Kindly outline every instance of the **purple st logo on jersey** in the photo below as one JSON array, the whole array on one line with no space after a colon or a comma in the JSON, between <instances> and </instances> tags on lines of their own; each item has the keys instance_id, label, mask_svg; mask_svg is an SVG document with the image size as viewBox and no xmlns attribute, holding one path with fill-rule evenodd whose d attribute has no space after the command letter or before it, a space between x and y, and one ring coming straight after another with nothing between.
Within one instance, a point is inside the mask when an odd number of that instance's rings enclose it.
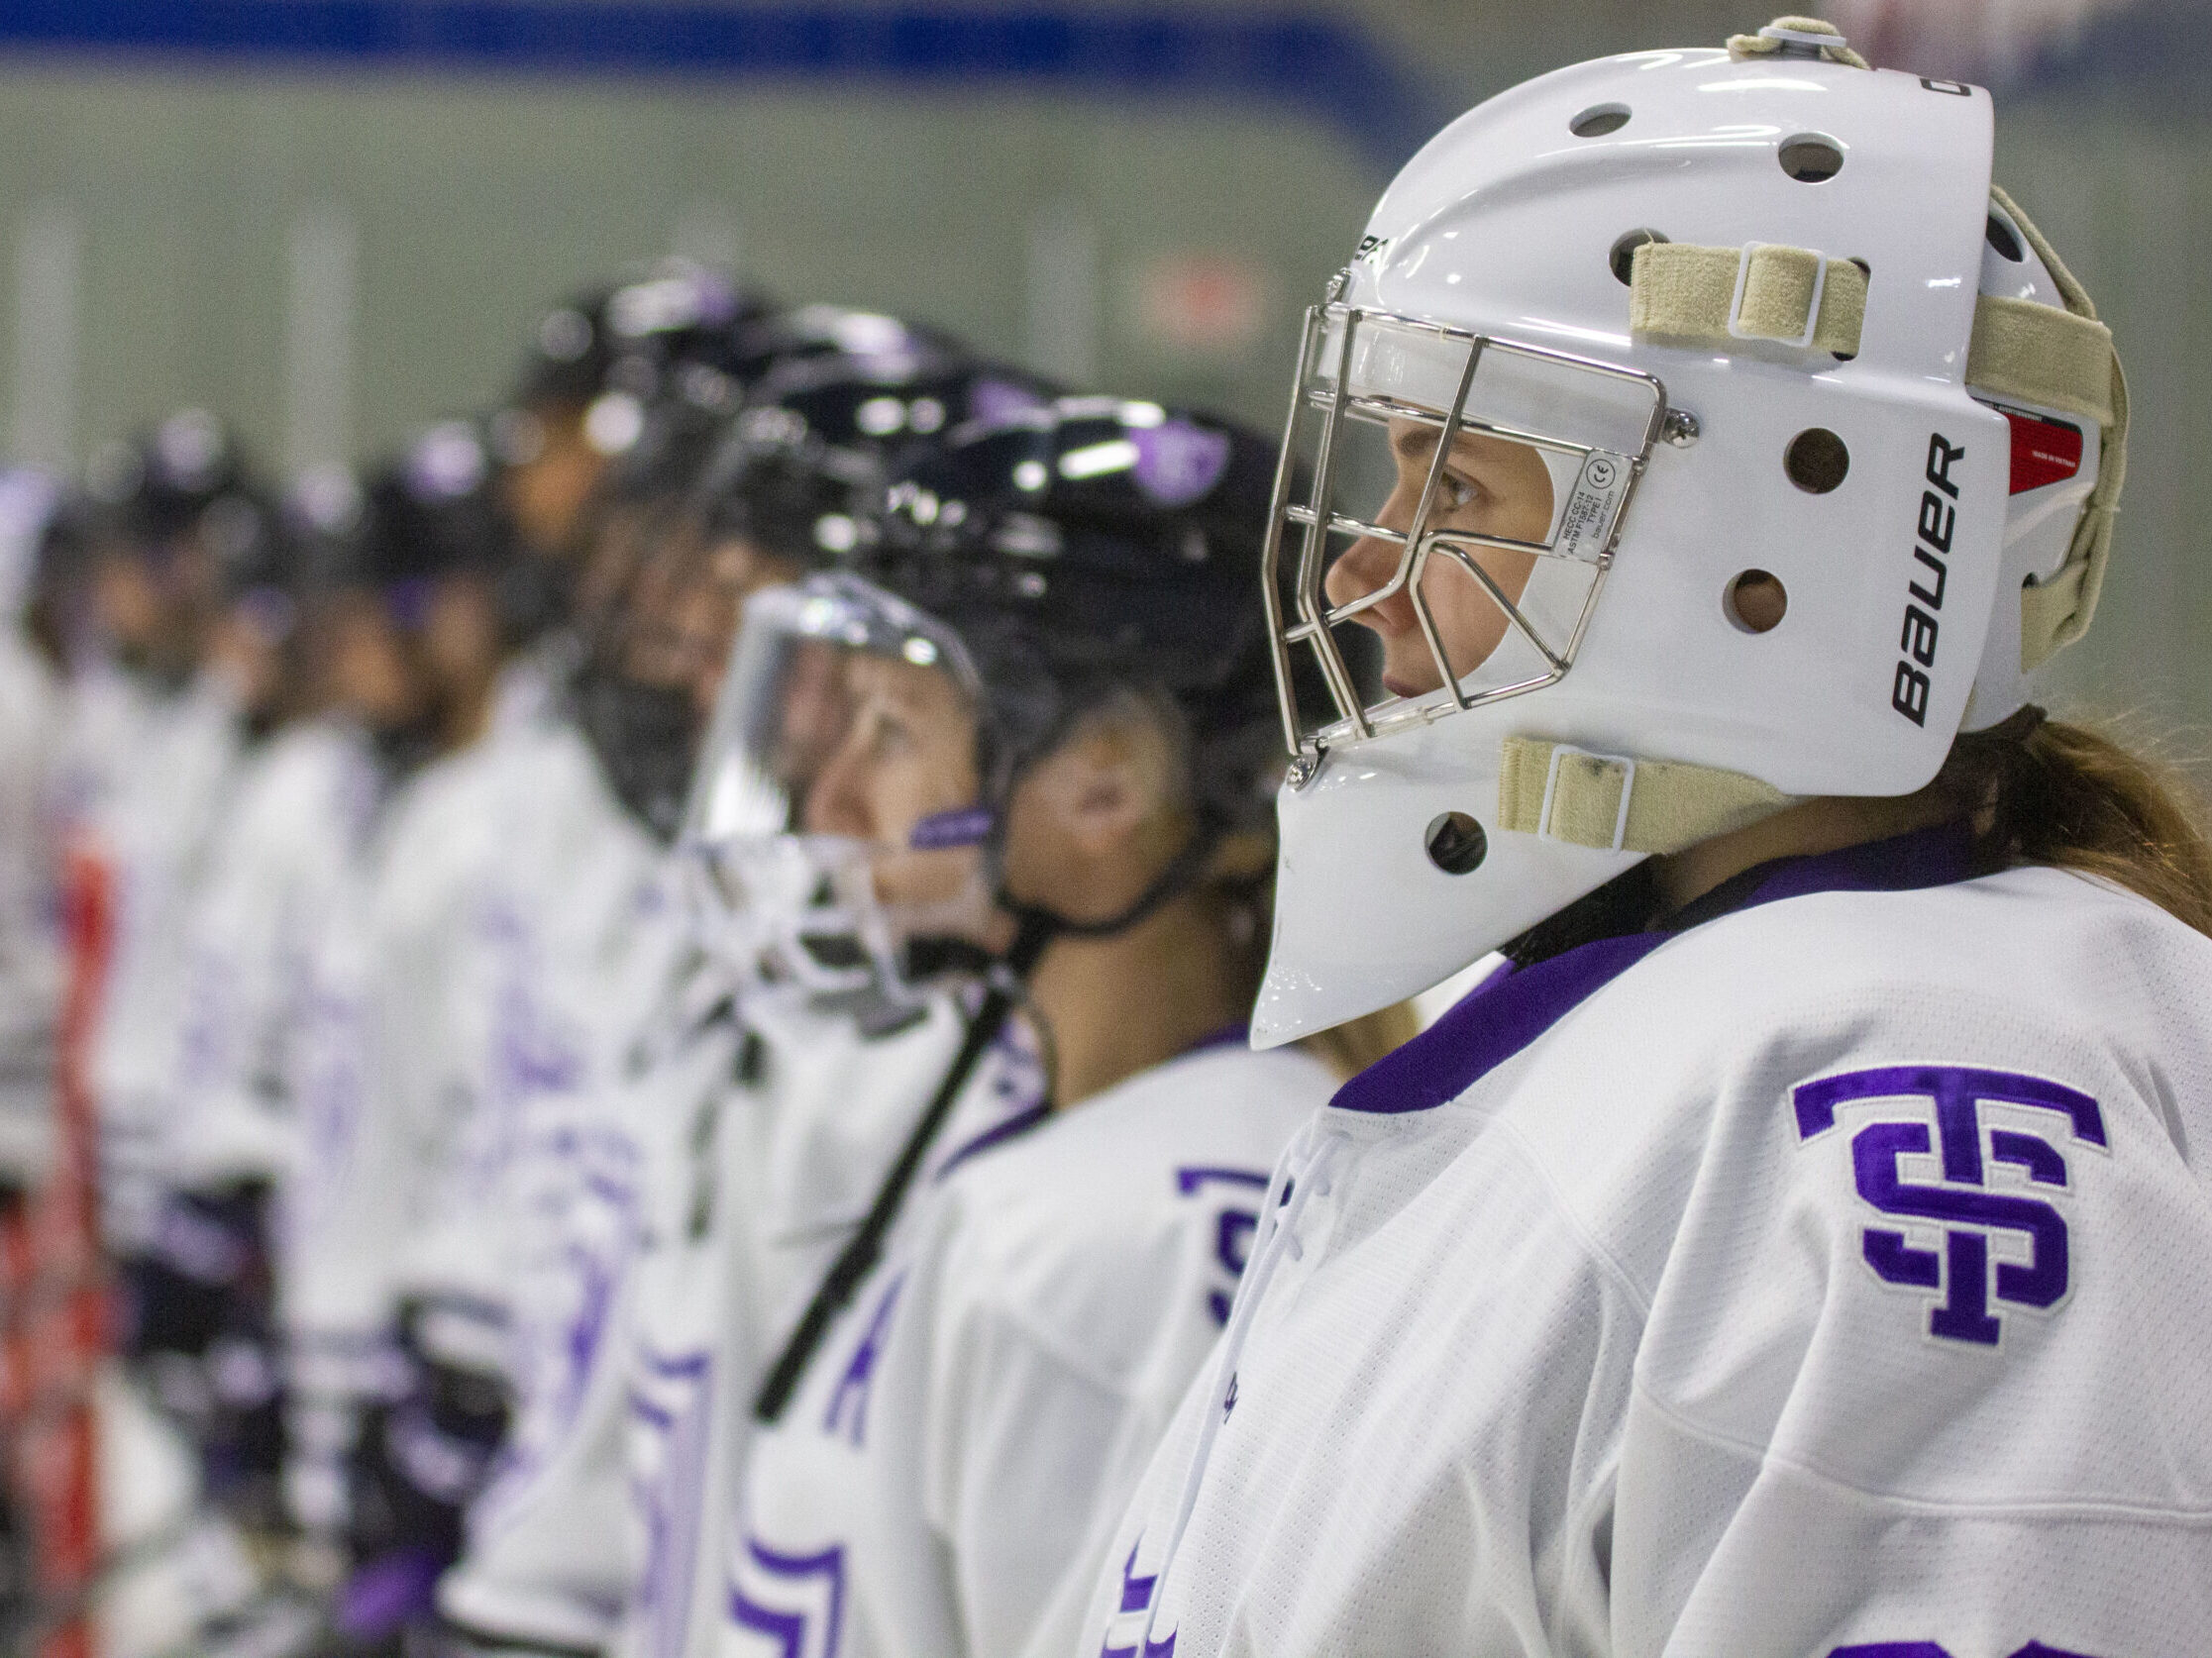
<instances>
[{"instance_id":1,"label":"purple st logo on jersey","mask_svg":"<svg viewBox=\"0 0 2212 1658\"><path fill-rule=\"evenodd\" d=\"M1136 1562L1142 1539L1140 1534L1123 1565L1118 1616L1149 1612L1157 1583L1157 1576L1136 1576ZM1102 1645L1100 1658L1173 1658L1177 1636L1172 1632L1162 1641L1152 1641L1146 1632L1139 1632L1128 1646L1116 1646L1110 1633Z\"/></svg>"},{"instance_id":2,"label":"purple st logo on jersey","mask_svg":"<svg viewBox=\"0 0 2212 1658\"><path fill-rule=\"evenodd\" d=\"M2068 1162L2045 1133L1984 1122L1983 1106L2024 1107L2064 1117L2071 1140L2104 1149L2108 1142L2099 1106L2089 1095L2048 1079L1999 1071L1948 1066L1899 1066L1845 1073L1797 1086L1792 1094L1800 1140L1810 1141L1834 1129L1839 1105L1870 1100L1926 1099L1933 1103L1933 1136L1927 1116L1871 1122L1850 1140L1854 1180L1859 1196L1884 1215L1941 1229L1942 1250L1915 1246L1903 1229L1868 1225L1860 1245L1866 1263L1885 1284L1940 1293L1928 1324L1936 1337L1987 1346L1998 1345L2003 1327L1991 1300L2047 1310L2061 1301L2069 1287L2069 1236L2065 1222L2054 1204L2020 1192L1990 1189L1988 1165L2010 1164L2030 1187L2068 1190ZM1940 1153L1941 1183L1908 1181L1901 1159ZM2025 1239L2027 1260L1991 1262L1993 1241Z\"/></svg>"},{"instance_id":3,"label":"purple st logo on jersey","mask_svg":"<svg viewBox=\"0 0 2212 1658\"><path fill-rule=\"evenodd\" d=\"M1236 1289L1247 1263L1250 1245L1258 1226L1257 1210L1232 1201L1218 1210L1214 1231L1214 1258L1225 1274L1223 1282L1208 1291L1209 1311L1216 1325L1227 1325ZM1266 1172L1217 1167L1181 1167L1175 1172L1179 1194L1193 1197L1215 1186L1263 1193L1270 1181Z\"/></svg>"},{"instance_id":4,"label":"purple st logo on jersey","mask_svg":"<svg viewBox=\"0 0 2212 1658\"><path fill-rule=\"evenodd\" d=\"M747 1536L739 1546L728 1596L728 1617L723 1644L725 1650L773 1654L775 1658L836 1658L840 1649L846 1578L843 1548L835 1545L811 1554L787 1553Z\"/></svg>"}]
</instances>

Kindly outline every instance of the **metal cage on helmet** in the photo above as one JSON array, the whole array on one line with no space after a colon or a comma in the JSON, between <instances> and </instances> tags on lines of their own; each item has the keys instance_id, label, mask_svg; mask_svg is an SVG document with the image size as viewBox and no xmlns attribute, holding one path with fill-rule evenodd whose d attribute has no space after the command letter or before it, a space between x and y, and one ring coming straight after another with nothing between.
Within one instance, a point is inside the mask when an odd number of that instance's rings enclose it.
<instances>
[{"instance_id":1,"label":"metal cage on helmet","mask_svg":"<svg viewBox=\"0 0 2212 1658\"><path fill-rule=\"evenodd\" d=\"M1664 385L1639 370L1404 315L1351 306L1335 298L1307 312L1294 390L1262 554L1263 588L1286 744L1296 768L1314 766L1321 749L1553 684L1570 670L1612 560L1628 504L1670 415ZM1564 503L1554 503L1551 531L1541 543L1430 525L1455 441L1463 433L1500 438L1571 462L1574 481ZM1414 422L1439 433L1413 520L1403 531L1335 509L1340 438L1350 420ZM1422 584L1428 564L1442 553L1475 579L1514 631L1538 653L1542 667L1515 681L1470 691L1463 681L1473 665L1451 663ZM1442 679L1440 693L1366 702L1331 630L1404 592ZM1575 559L1592 567L1592 580L1563 639L1547 639L1472 556L1479 546L1531 556ZM1385 583L1336 605L1325 601L1322 584L1331 537L1374 538L1400 547L1397 569ZM1582 434L1537 430L1547 398L1528 395L1533 381L1573 376L1613 389L1613 420L1587 421ZM1305 720L1290 652L1301 644L1312 651L1334 709L1334 721ZM1487 366L1507 365L1498 415L1476 413L1473 403ZM1297 500L1302 433L1318 416L1319 429L1305 500ZM1378 334L1400 336L1396 373L1376 373ZM1286 595L1284 550L1293 526L1299 545ZM1416 389L1445 392L1440 400L1399 394ZM1451 353L1464 359L1450 373Z\"/></svg>"}]
</instances>

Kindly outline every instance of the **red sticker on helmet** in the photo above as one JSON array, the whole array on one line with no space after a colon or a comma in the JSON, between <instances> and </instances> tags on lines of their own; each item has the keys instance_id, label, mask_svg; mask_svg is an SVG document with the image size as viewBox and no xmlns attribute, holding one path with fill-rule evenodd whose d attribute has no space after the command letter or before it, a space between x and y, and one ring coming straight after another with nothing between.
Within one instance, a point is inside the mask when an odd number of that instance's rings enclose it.
<instances>
[{"instance_id":1,"label":"red sticker on helmet","mask_svg":"<svg viewBox=\"0 0 2212 1658\"><path fill-rule=\"evenodd\" d=\"M2084 441L2081 428L2011 410L2004 411L2011 430L2011 494L2017 495L2075 476L2080 468Z\"/></svg>"}]
</instances>

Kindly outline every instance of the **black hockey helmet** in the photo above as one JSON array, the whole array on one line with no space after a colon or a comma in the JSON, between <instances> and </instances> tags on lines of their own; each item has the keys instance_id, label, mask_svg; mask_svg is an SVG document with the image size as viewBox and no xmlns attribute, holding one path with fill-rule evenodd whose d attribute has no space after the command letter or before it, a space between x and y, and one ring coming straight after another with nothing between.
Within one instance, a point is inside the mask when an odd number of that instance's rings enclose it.
<instances>
[{"instance_id":1,"label":"black hockey helmet","mask_svg":"<svg viewBox=\"0 0 2212 1658\"><path fill-rule=\"evenodd\" d=\"M751 339L773 310L764 296L717 269L688 259L670 259L611 282L584 290L547 311L535 326L511 403L520 409L552 405L588 406L605 393L619 390L639 399L652 398L664 376L685 363L700 363L728 371L755 353Z\"/></svg>"},{"instance_id":2,"label":"black hockey helmet","mask_svg":"<svg viewBox=\"0 0 2212 1658\"><path fill-rule=\"evenodd\" d=\"M886 348L785 358L757 380L701 482L699 504L709 538L742 538L768 555L804 569L853 555L866 532L865 516L882 497L891 467L900 451L969 426L1000 424L1046 409L1056 389L1020 370L976 362L933 336L911 333L878 342Z\"/></svg>"},{"instance_id":3,"label":"black hockey helmet","mask_svg":"<svg viewBox=\"0 0 2212 1658\"><path fill-rule=\"evenodd\" d=\"M1034 416L995 427L972 427L913 453L887 486L874 537L852 564L857 573L952 630L972 661L985 697L981 774L1001 796L1021 770L1060 741L1081 716L1118 688L1164 695L1183 718L1199 807L1222 830L1264 817L1274 782L1271 728L1273 677L1259 598L1260 552L1276 463L1274 443L1226 419L1143 401L1089 396L1064 398Z\"/></svg>"},{"instance_id":4,"label":"black hockey helmet","mask_svg":"<svg viewBox=\"0 0 2212 1658\"><path fill-rule=\"evenodd\" d=\"M481 422L453 419L424 429L399 455L371 470L364 487L363 520L351 543L349 571L357 584L385 587L475 573L497 585L519 558L519 537L495 490L493 457Z\"/></svg>"},{"instance_id":5,"label":"black hockey helmet","mask_svg":"<svg viewBox=\"0 0 2212 1658\"><path fill-rule=\"evenodd\" d=\"M86 475L96 535L162 559L189 543L212 560L220 597L234 597L258 588L288 586L291 578L284 546L275 529L268 496L260 483L232 427L207 410L188 407L96 454Z\"/></svg>"}]
</instances>

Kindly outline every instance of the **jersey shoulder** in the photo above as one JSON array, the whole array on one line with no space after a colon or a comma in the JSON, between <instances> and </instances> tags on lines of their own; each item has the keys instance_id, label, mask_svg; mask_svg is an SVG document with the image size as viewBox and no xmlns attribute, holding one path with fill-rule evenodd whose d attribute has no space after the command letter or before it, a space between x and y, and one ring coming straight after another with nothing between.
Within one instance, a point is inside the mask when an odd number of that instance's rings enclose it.
<instances>
[{"instance_id":1,"label":"jersey shoulder","mask_svg":"<svg viewBox=\"0 0 2212 1658\"><path fill-rule=\"evenodd\" d=\"M1695 1095L1718 1075L1756 1065L1834 1066L1859 1055L1909 1051L1960 1061L2097 1053L2102 1063L2138 1071L2153 1058L2212 1074L2212 942L2148 901L2093 877L2036 867L1913 892L1820 892L1725 916L1667 943L1569 1012L1536 1044L1515 1077L1605 1072L1622 1113L1650 1122L1652 1133L1674 1132L1651 1105L1669 1094Z\"/></svg>"},{"instance_id":2,"label":"jersey shoulder","mask_svg":"<svg viewBox=\"0 0 2212 1658\"><path fill-rule=\"evenodd\" d=\"M1225 1237L1247 1241L1270 1174L1284 1146L1327 1099L1336 1081L1320 1063L1294 1048L1258 1054L1240 1048L1204 1051L1156 1067L950 1172L937 1210L944 1282L938 1288L949 1314L1008 1320L1110 1385L1121 1385L1142 1363L1175 1296L1201 1310L1234 1292L1233 1271L1213 1285Z\"/></svg>"},{"instance_id":3,"label":"jersey shoulder","mask_svg":"<svg viewBox=\"0 0 2212 1658\"><path fill-rule=\"evenodd\" d=\"M1952 884L1905 890L1817 892L1740 911L1693 930L1648 959L1652 984L1668 974L1726 984L1744 993L1799 1000L1908 980L2001 989L2010 996L2078 1003L2108 963L2123 958L2155 963L2163 970L2212 976L2212 941L2135 892L2085 873L2037 866L2020 868ZM1772 971L1786 959L1787 973Z\"/></svg>"},{"instance_id":4,"label":"jersey shoulder","mask_svg":"<svg viewBox=\"0 0 2212 1658\"><path fill-rule=\"evenodd\" d=\"M1651 1066L1649 1088L1614 1064L1619 1139L1584 1133L1576 1150L1529 1114L1517 1123L1588 1235L1633 1282L1650 1316L1637 1361L1638 1386L1684 1433L1713 1445L1750 1446L1870 1494L1937 1504L2097 1503L2200 1514L2212 1501L2212 1443L2194 1401L2212 1353L2212 1294L2190 1264L2212 1251L2212 1192L2190 1159L2212 1132L2212 944L2147 901L2098 881L2050 870L2024 870L1923 893L1829 895L1735 918L1681 953L1668 996L1624 997L1613 1030ZM1697 968L1722 1010L1688 1014ZM1583 1042L1570 1091L1592 1088L1600 1076ZM2109 1428L2085 1437L2071 1425L2106 1410ZM1555 1067L1529 1080L1548 1088L1569 1078Z\"/></svg>"},{"instance_id":5,"label":"jersey shoulder","mask_svg":"<svg viewBox=\"0 0 2212 1658\"><path fill-rule=\"evenodd\" d=\"M2032 868L1919 892L1818 893L1722 918L1663 946L1561 1018L1533 1047L1473 1086L1461 1098L1508 1131L1539 1168L1558 1205L1642 1299L1653 1294L1692 1199L1726 1200L1732 1237L1786 1222L1795 1192L1843 1227L1854 1202L1848 1180L1800 1192L1821 1123L1876 1108L1858 1103L1824 1114L1821 1099L1899 1099L1932 1078L2027 1079L2006 1087L2094 1099L2107 1134L2141 1142L2137 1171L2155 1181L2192 1183L2189 1148L2212 1142L2212 943L2147 902L2095 880ZM1934 1095L1921 1088L1918 1112L1934 1112Z\"/></svg>"},{"instance_id":6,"label":"jersey shoulder","mask_svg":"<svg viewBox=\"0 0 2212 1658\"><path fill-rule=\"evenodd\" d=\"M260 750L249 755L242 771L236 807L238 817L282 825L286 834L343 812L363 758L361 739L333 722L313 720L296 723L272 735Z\"/></svg>"}]
</instances>

